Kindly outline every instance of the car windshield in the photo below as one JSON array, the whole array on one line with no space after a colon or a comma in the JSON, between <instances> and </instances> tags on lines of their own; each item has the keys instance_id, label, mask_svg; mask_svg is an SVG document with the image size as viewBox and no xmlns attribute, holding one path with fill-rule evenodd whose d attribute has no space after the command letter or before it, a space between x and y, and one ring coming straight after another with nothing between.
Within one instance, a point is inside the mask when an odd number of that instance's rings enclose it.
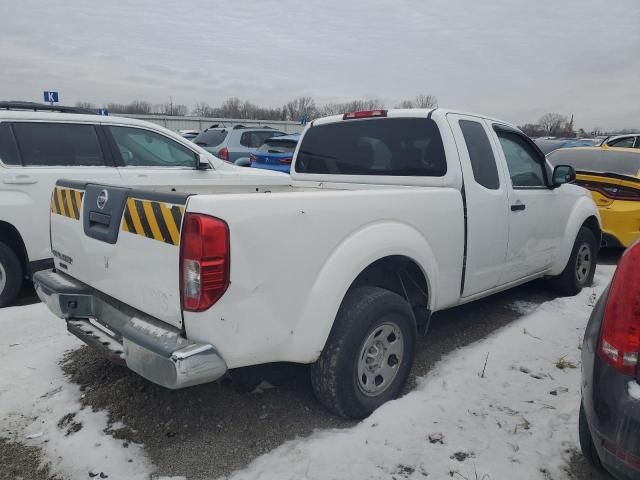
<instances>
[{"instance_id":1,"label":"car windshield","mask_svg":"<svg viewBox=\"0 0 640 480\"><path fill-rule=\"evenodd\" d=\"M265 153L272 153L276 154L281 153L290 153L294 152L297 145L297 141L291 140L284 140L270 139L261 146L258 150L258 152Z\"/></svg>"},{"instance_id":2,"label":"car windshield","mask_svg":"<svg viewBox=\"0 0 640 480\"><path fill-rule=\"evenodd\" d=\"M570 165L577 171L586 171L604 173L613 173L623 175L638 176L640 169L640 154L632 150L628 152L603 149L591 149L572 148L555 150L546 157L552 165Z\"/></svg>"},{"instance_id":3,"label":"car windshield","mask_svg":"<svg viewBox=\"0 0 640 480\"><path fill-rule=\"evenodd\" d=\"M228 131L223 129L224 130L208 130L201 133L196 136L193 140L194 143L200 146L209 147L213 147L219 145L223 142L227 135Z\"/></svg>"},{"instance_id":4,"label":"car windshield","mask_svg":"<svg viewBox=\"0 0 640 480\"><path fill-rule=\"evenodd\" d=\"M425 176L443 176L446 172L446 160L442 140L437 126L433 120L424 118L387 118L383 119L353 120L335 122L310 128L304 136L299 151L295 166L296 172L303 173L354 175Z\"/></svg>"}]
</instances>

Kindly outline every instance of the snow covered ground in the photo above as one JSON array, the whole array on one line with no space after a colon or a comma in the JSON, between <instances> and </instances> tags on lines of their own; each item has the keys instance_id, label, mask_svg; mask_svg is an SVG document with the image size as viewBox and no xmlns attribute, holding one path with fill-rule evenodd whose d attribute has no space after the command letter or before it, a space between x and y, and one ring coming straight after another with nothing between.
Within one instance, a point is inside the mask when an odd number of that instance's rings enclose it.
<instances>
[{"instance_id":1,"label":"snow covered ground","mask_svg":"<svg viewBox=\"0 0 640 480\"><path fill-rule=\"evenodd\" d=\"M577 447L577 419L580 385L579 345L591 308L613 273L614 266L599 265L594 286L573 298L560 298L542 304L515 302L509 306L523 316L488 338L446 356L408 395L384 406L355 427L339 430L325 430L287 443L255 460L245 469L231 476L240 479L412 478L503 479L567 479L564 469L571 449ZM88 478L88 473L103 473L112 478L148 478L154 469L140 445L127 445L102 431L107 427L107 412L93 412L78 403L82 393L77 385L69 383L57 364L66 350L79 346L79 341L65 332L62 322L51 315L42 304L36 305L3 309L0 314L0 436L41 448L53 471L69 478Z\"/></svg>"}]
</instances>

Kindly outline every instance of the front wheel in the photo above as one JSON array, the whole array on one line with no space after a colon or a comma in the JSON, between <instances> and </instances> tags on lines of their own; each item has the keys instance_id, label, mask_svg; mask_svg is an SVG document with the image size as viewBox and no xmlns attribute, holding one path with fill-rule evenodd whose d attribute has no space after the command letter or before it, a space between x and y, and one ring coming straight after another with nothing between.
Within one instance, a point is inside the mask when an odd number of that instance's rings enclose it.
<instances>
[{"instance_id":1,"label":"front wheel","mask_svg":"<svg viewBox=\"0 0 640 480\"><path fill-rule=\"evenodd\" d=\"M414 360L416 336L416 327L414 315L410 305L403 297L382 288L366 286L357 288L347 293L338 312L330 335L319 359L311 366L311 381L316 396L329 410L346 418L364 418L384 403L398 396L405 385Z\"/></svg>"},{"instance_id":2,"label":"front wheel","mask_svg":"<svg viewBox=\"0 0 640 480\"><path fill-rule=\"evenodd\" d=\"M593 231L585 227L581 227L576 238L569 260L565 268L561 274L551 279L551 283L554 289L562 295L570 296L575 295L581 291L583 287L591 285L595 272L597 260L598 245Z\"/></svg>"}]
</instances>

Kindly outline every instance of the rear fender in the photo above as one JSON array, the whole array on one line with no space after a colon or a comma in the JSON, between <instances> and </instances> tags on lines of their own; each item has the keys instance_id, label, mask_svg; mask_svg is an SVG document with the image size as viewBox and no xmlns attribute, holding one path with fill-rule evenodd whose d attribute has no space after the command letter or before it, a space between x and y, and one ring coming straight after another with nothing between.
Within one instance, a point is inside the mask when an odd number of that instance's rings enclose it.
<instances>
[{"instance_id":1,"label":"rear fender","mask_svg":"<svg viewBox=\"0 0 640 480\"><path fill-rule=\"evenodd\" d=\"M355 232L342 242L325 263L318 275L309 293L305 307L295 330L292 356L308 363L314 362L319 357L326 342L341 303L352 283L363 270L376 261L387 256L398 255L410 258L420 266L427 281L429 296L429 309L437 304L438 279L438 266L432 250L426 239L414 228L405 224L386 221L368 225Z\"/></svg>"}]
</instances>

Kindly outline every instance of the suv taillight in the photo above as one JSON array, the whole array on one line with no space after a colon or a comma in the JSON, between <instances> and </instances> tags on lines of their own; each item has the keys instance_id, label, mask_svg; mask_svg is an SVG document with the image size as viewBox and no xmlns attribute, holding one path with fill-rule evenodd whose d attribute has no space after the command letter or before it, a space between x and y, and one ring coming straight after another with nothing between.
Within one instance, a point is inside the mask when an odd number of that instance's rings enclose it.
<instances>
[{"instance_id":1,"label":"suv taillight","mask_svg":"<svg viewBox=\"0 0 640 480\"><path fill-rule=\"evenodd\" d=\"M250 163L255 163L257 162L257 158L256 155L252 154L250 154L249 160L250 158Z\"/></svg>"},{"instance_id":2,"label":"suv taillight","mask_svg":"<svg viewBox=\"0 0 640 480\"><path fill-rule=\"evenodd\" d=\"M219 300L228 288L230 281L230 257L229 230L226 222L217 218L201 214L187 213L184 218L182 229L180 262L181 266L181 303L184 310L197 312L207 310Z\"/></svg>"},{"instance_id":3,"label":"suv taillight","mask_svg":"<svg viewBox=\"0 0 640 480\"><path fill-rule=\"evenodd\" d=\"M217 156L223 160L229 162L229 152L227 147L224 147L218 151Z\"/></svg>"},{"instance_id":4,"label":"suv taillight","mask_svg":"<svg viewBox=\"0 0 640 480\"><path fill-rule=\"evenodd\" d=\"M606 304L598 351L603 359L621 373L635 376L640 352L640 242L636 242L623 253L613 278Z\"/></svg>"}]
</instances>

